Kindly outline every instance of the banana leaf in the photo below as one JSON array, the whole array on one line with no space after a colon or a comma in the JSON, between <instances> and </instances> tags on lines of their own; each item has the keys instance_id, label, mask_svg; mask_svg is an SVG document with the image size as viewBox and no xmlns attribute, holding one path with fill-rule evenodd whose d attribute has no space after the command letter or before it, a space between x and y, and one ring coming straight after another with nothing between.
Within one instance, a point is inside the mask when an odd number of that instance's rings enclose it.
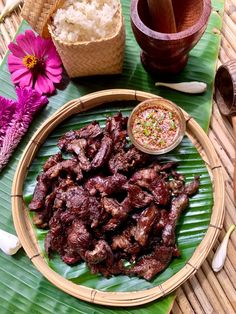
<instances>
[{"instance_id":1,"label":"banana leaf","mask_svg":"<svg viewBox=\"0 0 236 314\"><path fill-rule=\"evenodd\" d=\"M0 228L15 233L11 213L11 202L10 197L12 180L21 155L26 144L42 122L67 101L93 91L110 88L132 88L151 92L167 98L175 102L192 115L207 132L211 113L213 82L220 41L220 37L216 30L221 30L224 0L212 0L213 9L207 30L199 43L191 52L187 67L178 75L170 77L171 81L195 80L204 81L208 84L208 89L205 94L197 96L189 96L163 88L155 88L154 83L158 78L149 75L143 70L139 57L140 50L134 39L129 22L129 0L122 0L123 11L126 21L126 32L127 30L124 70L122 75L75 79L49 99L49 105L40 113L32 124L28 132L12 157L8 165L0 175ZM164 314L169 312L175 296L171 295L165 298L144 306L130 309L118 308L107 308L80 301L60 291L45 279L34 267L24 252L20 250L15 256L9 257L0 252L0 313L8 313L94 313L157 313ZM197 245L203 236L209 222L212 199L211 187L208 175L203 164L194 148L190 144L186 138L177 152L168 158L176 158L181 160L181 171L186 174L188 179L198 170L201 174L201 191L202 199L192 199L191 208L182 219L179 224L178 239L185 251L180 260L175 260L176 265L169 268L168 273L164 273L157 280L163 280L183 265L183 259L188 259L194 249L194 245L189 245L188 237L186 237L189 231L189 224L193 225L193 241ZM10 79L6 64L7 55L0 68L0 94L10 98L15 98L15 91ZM43 154L44 146L35 160L32 168L35 172L40 170L40 163L36 167L37 161L43 162L39 154ZM57 271L64 275L63 268L57 264L56 258L51 266ZM68 127L65 123L55 131L55 137ZM29 27L24 21L19 30L19 34ZM91 276L89 285L94 286L96 279ZM106 282L101 281L101 289L107 289ZM88 114L94 117L97 113L96 111ZM184 154L185 160L181 159L181 150ZM42 244L43 235L38 234ZM31 171L28 178L35 176ZM86 123L86 117L83 117L82 123ZM44 151L43 159L48 155ZM192 211L193 216L186 216ZM68 275L72 280L73 274ZM143 290L147 287L143 283ZM50 144L49 138L46 143ZM102 120L102 113L99 114Z\"/></svg>"}]
</instances>

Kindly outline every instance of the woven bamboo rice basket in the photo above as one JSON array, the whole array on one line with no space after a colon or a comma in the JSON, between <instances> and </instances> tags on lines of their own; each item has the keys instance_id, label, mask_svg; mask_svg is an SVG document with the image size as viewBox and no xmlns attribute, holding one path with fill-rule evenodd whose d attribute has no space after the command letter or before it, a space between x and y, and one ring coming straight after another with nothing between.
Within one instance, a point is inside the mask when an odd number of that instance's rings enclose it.
<instances>
[{"instance_id":1,"label":"woven bamboo rice basket","mask_svg":"<svg viewBox=\"0 0 236 314\"><path fill-rule=\"evenodd\" d=\"M116 28L113 35L111 37L105 38L99 40L84 42L67 43L60 40L54 35L52 23L52 17L54 12L63 4L64 0L42 0L38 1L30 0L25 0L22 12L22 16L31 26L37 33L46 38L51 37L58 52L62 60L64 66L67 72L70 77L78 77L95 75L114 74L118 74L122 72L125 43L125 26L121 8L121 3L119 3L119 8L114 18L116 21Z\"/></svg>"},{"instance_id":2,"label":"woven bamboo rice basket","mask_svg":"<svg viewBox=\"0 0 236 314\"><path fill-rule=\"evenodd\" d=\"M222 228L224 216L224 183L221 165L214 148L210 140L195 120L184 111L187 126L186 134L190 139L201 155L207 167L213 183L214 204L209 227L204 238L190 259L180 271L162 284L148 290L131 292L105 292L76 284L64 278L55 272L48 266L38 245L23 198L23 187L27 172L39 148L49 135L59 124L72 115L81 113L102 104L117 101L130 101L134 100L141 101L158 96L148 93L139 91L119 89L101 91L90 94L69 102L62 107L44 123L34 135L25 150L17 168L12 188L12 208L14 224L19 238L28 256L40 272L57 287L70 294L85 301L110 306L136 306L153 301L166 295L173 291L180 286L198 270L212 248Z\"/></svg>"}]
</instances>

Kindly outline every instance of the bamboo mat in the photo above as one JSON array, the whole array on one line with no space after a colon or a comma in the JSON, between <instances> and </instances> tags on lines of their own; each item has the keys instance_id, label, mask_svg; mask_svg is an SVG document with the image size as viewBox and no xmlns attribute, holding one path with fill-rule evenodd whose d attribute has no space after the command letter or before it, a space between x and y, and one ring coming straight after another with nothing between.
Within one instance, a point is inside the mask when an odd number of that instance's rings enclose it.
<instances>
[{"instance_id":1,"label":"bamboo mat","mask_svg":"<svg viewBox=\"0 0 236 314\"><path fill-rule=\"evenodd\" d=\"M180 288L176 292L177 297L172 310L172 314L205 313L224 313L231 314L236 313L236 232L234 232L229 243L228 254L224 268L218 273L214 273L211 269L211 263L215 247L195 276L188 281ZM232 184L233 172L233 165L235 152L232 126L230 122L227 118L221 116L215 103L214 103L209 136L221 160L224 167L224 171L226 187L226 214L223 228L219 240L221 241L229 227L232 223L236 224L236 211L234 201ZM222 40L218 66L225 62L231 58L236 58L236 0L226 0L224 19L222 34ZM0 63L7 49L7 46L12 39L20 23L21 19L19 15L20 9L19 9L6 18L4 23L0 23ZM5 1L0 0L0 12Z\"/></svg>"}]
</instances>

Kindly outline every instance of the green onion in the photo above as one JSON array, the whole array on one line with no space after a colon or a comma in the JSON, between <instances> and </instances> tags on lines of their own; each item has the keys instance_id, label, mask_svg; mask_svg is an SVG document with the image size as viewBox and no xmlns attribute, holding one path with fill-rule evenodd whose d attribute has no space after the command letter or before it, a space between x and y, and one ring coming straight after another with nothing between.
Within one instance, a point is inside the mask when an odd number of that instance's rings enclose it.
<instances>
[{"instance_id":1,"label":"green onion","mask_svg":"<svg viewBox=\"0 0 236 314\"><path fill-rule=\"evenodd\" d=\"M164 145L166 143L164 139L160 139L159 142L160 145Z\"/></svg>"},{"instance_id":2,"label":"green onion","mask_svg":"<svg viewBox=\"0 0 236 314\"><path fill-rule=\"evenodd\" d=\"M173 117L173 113L171 112L169 112L169 116L171 120Z\"/></svg>"},{"instance_id":3,"label":"green onion","mask_svg":"<svg viewBox=\"0 0 236 314\"><path fill-rule=\"evenodd\" d=\"M145 130L143 131L144 135L148 136L152 133L147 129L143 129Z\"/></svg>"},{"instance_id":4,"label":"green onion","mask_svg":"<svg viewBox=\"0 0 236 314\"><path fill-rule=\"evenodd\" d=\"M173 120L171 120L170 123L171 129L175 129L176 127L176 126Z\"/></svg>"},{"instance_id":5,"label":"green onion","mask_svg":"<svg viewBox=\"0 0 236 314\"><path fill-rule=\"evenodd\" d=\"M147 119L148 117L148 119L153 117L153 112L149 113L151 114L148 114Z\"/></svg>"}]
</instances>

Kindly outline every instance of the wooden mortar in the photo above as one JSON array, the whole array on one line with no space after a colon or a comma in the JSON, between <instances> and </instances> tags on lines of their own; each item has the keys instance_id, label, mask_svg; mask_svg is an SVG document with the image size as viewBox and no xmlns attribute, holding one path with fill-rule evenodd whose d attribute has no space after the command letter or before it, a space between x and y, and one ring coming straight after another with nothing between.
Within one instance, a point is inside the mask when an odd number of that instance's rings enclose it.
<instances>
[{"instance_id":1,"label":"wooden mortar","mask_svg":"<svg viewBox=\"0 0 236 314\"><path fill-rule=\"evenodd\" d=\"M221 113L226 116L230 116L231 118L234 133L235 145L235 151L236 149L236 60L231 60L221 66L220 66L216 74L215 83L215 93L214 97L217 104ZM236 156L234 162L234 175L233 179L234 193L235 201L236 199Z\"/></svg>"},{"instance_id":2,"label":"wooden mortar","mask_svg":"<svg viewBox=\"0 0 236 314\"><path fill-rule=\"evenodd\" d=\"M196 44L200 39L206 29L208 20L211 12L211 0L172 0L172 4L175 18L176 28L176 33L167 33L168 29L164 32L156 31L159 22L162 28L163 23L161 17L155 21L155 26L152 26L153 20L152 15L155 13L150 14L147 0L131 0L131 25L136 39L142 50L141 55L141 60L146 70L154 74L162 72L165 73L177 73L183 69L187 62L188 58L188 53Z\"/></svg>"}]
</instances>

